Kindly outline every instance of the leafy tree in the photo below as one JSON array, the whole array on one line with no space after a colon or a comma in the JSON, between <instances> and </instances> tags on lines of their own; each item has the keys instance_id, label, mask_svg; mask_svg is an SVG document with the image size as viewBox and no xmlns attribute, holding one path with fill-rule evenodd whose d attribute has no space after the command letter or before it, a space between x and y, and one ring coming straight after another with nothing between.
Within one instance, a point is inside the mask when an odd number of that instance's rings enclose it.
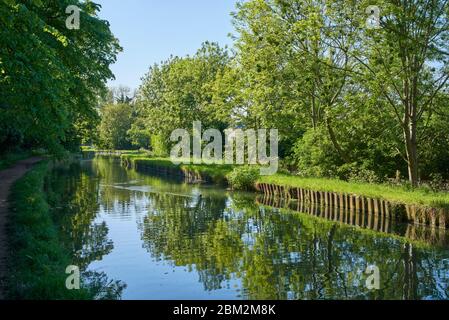
<instances>
[{"instance_id":1,"label":"leafy tree","mask_svg":"<svg viewBox=\"0 0 449 320\"><path fill-rule=\"evenodd\" d=\"M150 136L157 136L167 145L171 132L175 129L180 128L191 129L193 121L202 121L205 126L221 129L227 128L215 115L215 111L212 104L213 97L212 88L218 75L225 69L229 59L227 52L216 44L205 42L194 56L185 58L173 57L159 65L154 65L145 77L137 97L137 120L132 131L144 133Z\"/></svg>"},{"instance_id":2,"label":"leafy tree","mask_svg":"<svg viewBox=\"0 0 449 320\"><path fill-rule=\"evenodd\" d=\"M132 107L128 104L118 103L120 104L111 104L103 107L101 113L101 122L99 126L99 146L108 149L128 149L132 146L128 132L131 128L132 122Z\"/></svg>"},{"instance_id":3,"label":"leafy tree","mask_svg":"<svg viewBox=\"0 0 449 320\"><path fill-rule=\"evenodd\" d=\"M388 111L395 120L402 132L403 146L400 150L407 162L410 183L417 185L419 178L419 164L422 133L426 131L432 122L428 121L435 109L435 100L442 91L448 88L449 72L449 49L448 45L449 33L449 5L447 1L437 0L425 0L397 1L376 1L382 12L381 28L367 31L362 33L362 50L357 51L353 54L365 68L367 83L372 94L380 96L387 101Z\"/></svg>"},{"instance_id":4,"label":"leafy tree","mask_svg":"<svg viewBox=\"0 0 449 320\"><path fill-rule=\"evenodd\" d=\"M66 147L72 147L80 142L83 129L98 119L95 109L98 96L105 90L105 82L114 77L108 66L115 62L117 54L121 49L111 32L108 23L97 16L100 6L90 1L10 0L0 0L0 7L0 110L0 147L2 151L17 145L27 147L45 147L51 152L60 153ZM80 30L69 30L66 26L66 8L70 5L76 5L81 9Z\"/></svg>"}]
</instances>

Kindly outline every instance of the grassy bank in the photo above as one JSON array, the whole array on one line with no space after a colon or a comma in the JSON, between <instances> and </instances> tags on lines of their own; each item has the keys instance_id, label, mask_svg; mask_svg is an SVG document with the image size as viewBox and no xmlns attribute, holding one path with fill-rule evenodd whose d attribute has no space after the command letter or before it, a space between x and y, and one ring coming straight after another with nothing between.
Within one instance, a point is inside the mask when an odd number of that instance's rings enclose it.
<instances>
[{"instance_id":1,"label":"grassy bank","mask_svg":"<svg viewBox=\"0 0 449 320\"><path fill-rule=\"evenodd\" d=\"M84 289L71 291L66 289L65 285L66 277L65 271L67 266L71 265L70 257L58 239L57 229L52 219L48 204L43 189L44 179L48 169L48 162L41 162L14 185L12 192L11 201L13 211L10 222L10 240L12 256L10 260L11 277L9 279L9 288L8 297L12 299L92 299L93 297L89 291Z\"/></svg>"},{"instance_id":2,"label":"grassy bank","mask_svg":"<svg viewBox=\"0 0 449 320\"><path fill-rule=\"evenodd\" d=\"M202 164L194 165L196 164L181 164L177 165L173 163L170 159L164 158L154 158L146 156L142 156L141 154L128 154L126 153L121 155L121 159L132 167L143 166L148 165L164 167L175 168L182 170L191 172L207 176L215 182L220 182L226 180L226 175L232 171L233 167L232 165Z\"/></svg>"},{"instance_id":3,"label":"grassy bank","mask_svg":"<svg viewBox=\"0 0 449 320\"><path fill-rule=\"evenodd\" d=\"M393 202L408 204L414 204L435 207L449 207L449 192L435 192L425 188L412 189L400 186L392 186L384 184L353 183L335 179L315 178L306 178L284 174L277 174L272 176L261 176L257 182L273 184L293 188L302 188L317 191L322 191L353 194L367 197L387 200ZM175 166L168 158L152 158L139 154L127 154L125 153L121 155L122 160L127 161L133 165L138 164L151 164L157 166L176 167L211 176L218 180L223 179L233 170L234 166L230 165L205 165L207 164L196 165L192 164Z\"/></svg>"},{"instance_id":4,"label":"grassy bank","mask_svg":"<svg viewBox=\"0 0 449 320\"><path fill-rule=\"evenodd\" d=\"M436 207L445 207L449 206L449 192L434 192L428 189L423 188L409 189L399 186L391 186L383 184L353 183L335 179L313 178L306 178L282 174L260 177L259 182L284 186L294 188L302 188L311 190L353 194L367 197L387 200L393 202L408 204L413 204Z\"/></svg>"}]
</instances>

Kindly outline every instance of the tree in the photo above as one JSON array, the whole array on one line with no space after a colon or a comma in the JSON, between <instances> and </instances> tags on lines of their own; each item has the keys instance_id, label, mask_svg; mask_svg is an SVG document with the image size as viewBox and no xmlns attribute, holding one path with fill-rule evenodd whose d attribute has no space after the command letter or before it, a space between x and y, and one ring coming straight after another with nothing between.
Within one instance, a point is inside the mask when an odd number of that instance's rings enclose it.
<instances>
[{"instance_id":1,"label":"tree","mask_svg":"<svg viewBox=\"0 0 449 320\"><path fill-rule=\"evenodd\" d=\"M128 104L123 104L111 104L103 107L101 113L101 122L99 126L99 146L108 149L129 149L132 145L128 133L131 128L132 122L132 107Z\"/></svg>"},{"instance_id":2,"label":"tree","mask_svg":"<svg viewBox=\"0 0 449 320\"><path fill-rule=\"evenodd\" d=\"M334 149L342 160L347 163L351 161L349 151L344 149L334 128L334 123L337 116L333 110L338 104L343 104L344 95L348 93L348 80L356 65L355 60L348 54L355 44L355 27L342 21L345 15L355 15L350 9L335 5L330 1L254 0L240 4L238 12L233 19L240 36L237 42L239 60L245 72L250 73L249 95L254 102L252 105L264 126L275 126L288 136L293 136L296 140L309 126L304 122L308 120L314 129L321 125L325 126ZM298 130L296 136L292 128Z\"/></svg>"},{"instance_id":3,"label":"tree","mask_svg":"<svg viewBox=\"0 0 449 320\"><path fill-rule=\"evenodd\" d=\"M98 97L105 89L105 82L114 77L108 66L115 62L117 54L121 49L111 32L108 23L97 16L100 6L90 1L67 1L33 0L29 1L11 0L0 0L0 93L0 150L6 150L12 146L43 147L54 153L61 153L65 147L78 145L81 139L82 129L86 127L86 121L92 123L98 119L95 109ZM67 15L64 13L68 5L77 5L81 10L81 28L77 30L69 30L66 26Z\"/></svg>"},{"instance_id":4,"label":"tree","mask_svg":"<svg viewBox=\"0 0 449 320\"><path fill-rule=\"evenodd\" d=\"M387 101L392 115L401 129L403 137L403 147L401 151L407 163L409 180L412 185L416 186L419 179L419 162L422 137L420 133L425 132L431 123L428 119L432 116L435 108L435 100L442 91L448 88L449 72L449 3L445 0L387 0L376 3L382 11L381 29L367 30L364 34L362 50L355 52L355 56L365 68L366 78L372 93L381 96Z\"/></svg>"},{"instance_id":5,"label":"tree","mask_svg":"<svg viewBox=\"0 0 449 320\"><path fill-rule=\"evenodd\" d=\"M153 65L145 77L137 95L137 120L131 131L136 132L144 132L152 137L156 141L162 141L167 147L171 132L176 129L181 128L187 129L192 128L193 121L202 121L204 126L220 129L225 129L226 125L216 117L214 108L212 104L213 96L212 88L218 75L224 70L229 60L227 52L216 44L205 42L194 56L185 58L173 57L159 65Z\"/></svg>"}]
</instances>

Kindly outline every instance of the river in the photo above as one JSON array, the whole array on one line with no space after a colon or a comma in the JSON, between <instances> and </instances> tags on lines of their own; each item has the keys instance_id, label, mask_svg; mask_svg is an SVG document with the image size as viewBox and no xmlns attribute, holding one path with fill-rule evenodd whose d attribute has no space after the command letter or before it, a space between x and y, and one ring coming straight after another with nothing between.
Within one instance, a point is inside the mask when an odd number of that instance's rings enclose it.
<instances>
[{"instance_id":1,"label":"river","mask_svg":"<svg viewBox=\"0 0 449 320\"><path fill-rule=\"evenodd\" d=\"M366 230L288 210L274 208L258 204L255 193L232 192L218 186L192 185L180 181L152 176L123 168L117 158L97 157L52 169L46 180L45 187L60 236L72 256L72 263L81 269L84 283L101 288L98 298L147 299L394 299L447 299L449 295L449 248L417 241L407 241L401 237ZM367 283L374 283L366 271L368 266L374 266L379 272L379 290L370 288Z\"/></svg>"}]
</instances>

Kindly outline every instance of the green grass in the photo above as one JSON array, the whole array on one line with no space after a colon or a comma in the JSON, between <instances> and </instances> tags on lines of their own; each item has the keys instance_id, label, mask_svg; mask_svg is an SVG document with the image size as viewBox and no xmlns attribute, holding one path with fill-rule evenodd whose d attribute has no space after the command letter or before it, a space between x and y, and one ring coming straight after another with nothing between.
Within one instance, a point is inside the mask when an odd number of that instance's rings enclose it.
<instances>
[{"instance_id":1,"label":"green grass","mask_svg":"<svg viewBox=\"0 0 449 320\"><path fill-rule=\"evenodd\" d=\"M176 168L208 176L215 182L221 182L225 180L227 174L233 170L234 166L230 165L210 164L181 164L177 165L173 163L170 159L166 158L149 157L141 154L128 154L126 153L121 155L121 159L131 164L131 167L135 167L137 165L150 165L163 167Z\"/></svg>"},{"instance_id":2,"label":"green grass","mask_svg":"<svg viewBox=\"0 0 449 320\"><path fill-rule=\"evenodd\" d=\"M146 154L140 150L116 150L100 149L90 146L81 146L81 152L88 152L107 153L126 154L136 154L141 155Z\"/></svg>"},{"instance_id":3,"label":"green grass","mask_svg":"<svg viewBox=\"0 0 449 320\"><path fill-rule=\"evenodd\" d=\"M347 182L335 179L313 178L304 178L296 176L292 176L283 174L278 174L273 176L262 176L259 180L259 182L279 185L287 187L310 189L316 191L325 191L330 192L345 193L387 200L393 202L408 204L413 204L437 207L445 207L449 206L449 192L434 192L424 188L408 189L405 187L379 184L357 183Z\"/></svg>"},{"instance_id":4,"label":"green grass","mask_svg":"<svg viewBox=\"0 0 449 320\"><path fill-rule=\"evenodd\" d=\"M12 256L10 260L11 275L8 280L8 299L51 299L55 300L78 299L93 299L92 294L86 289L69 291L65 286L66 276L65 271L67 266L71 265L69 255L59 241L57 229L52 219L49 207L43 189L44 179L48 169L48 163L44 161L36 166L13 186L11 200L13 211L10 223L11 227L10 234Z\"/></svg>"}]
</instances>

